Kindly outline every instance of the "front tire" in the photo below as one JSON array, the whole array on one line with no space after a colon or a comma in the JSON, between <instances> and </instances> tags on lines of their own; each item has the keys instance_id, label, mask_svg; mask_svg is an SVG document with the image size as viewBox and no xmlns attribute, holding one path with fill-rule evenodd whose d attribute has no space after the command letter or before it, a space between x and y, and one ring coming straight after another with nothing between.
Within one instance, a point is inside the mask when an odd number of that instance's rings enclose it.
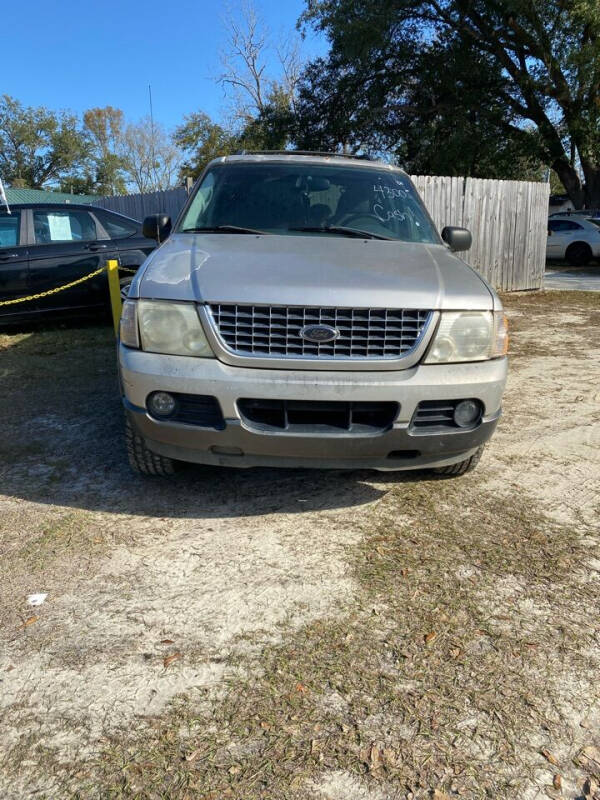
<instances>
[{"instance_id":1,"label":"front tire","mask_svg":"<svg viewBox=\"0 0 600 800\"><path fill-rule=\"evenodd\" d=\"M578 266L586 266L591 260L593 255L590 246L584 242L575 242L568 247L566 251L566 258L569 263Z\"/></svg>"},{"instance_id":2,"label":"front tire","mask_svg":"<svg viewBox=\"0 0 600 800\"><path fill-rule=\"evenodd\" d=\"M442 467L434 468L433 472L438 475L452 477L460 476L475 469L481 458L485 446L482 445L468 458L458 463Z\"/></svg>"},{"instance_id":3,"label":"front tire","mask_svg":"<svg viewBox=\"0 0 600 800\"><path fill-rule=\"evenodd\" d=\"M131 469L135 472L139 474L151 476L169 476L174 474L176 470L176 463L173 459L165 457L153 452L147 447L143 438L136 433L130 421L126 417L125 426L125 440L128 458Z\"/></svg>"}]
</instances>

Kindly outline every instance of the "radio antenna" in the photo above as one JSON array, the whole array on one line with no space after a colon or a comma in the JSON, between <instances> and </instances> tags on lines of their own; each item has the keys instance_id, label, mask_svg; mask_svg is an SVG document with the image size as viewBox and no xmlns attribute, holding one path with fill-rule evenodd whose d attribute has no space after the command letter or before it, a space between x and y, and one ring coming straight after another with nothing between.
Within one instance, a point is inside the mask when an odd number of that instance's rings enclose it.
<instances>
[{"instance_id":1,"label":"radio antenna","mask_svg":"<svg viewBox=\"0 0 600 800\"><path fill-rule=\"evenodd\" d=\"M152 171L154 175L155 184L157 184L156 167L155 144L155 132L153 112L153 108L152 93L151 84L148 84L149 98L150 115L151 127L151 145L152 167Z\"/></svg>"}]
</instances>

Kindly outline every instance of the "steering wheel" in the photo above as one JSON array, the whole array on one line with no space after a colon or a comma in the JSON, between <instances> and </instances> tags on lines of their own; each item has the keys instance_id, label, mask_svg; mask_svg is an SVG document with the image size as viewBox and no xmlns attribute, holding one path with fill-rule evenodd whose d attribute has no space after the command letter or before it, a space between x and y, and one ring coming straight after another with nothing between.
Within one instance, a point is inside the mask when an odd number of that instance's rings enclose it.
<instances>
[{"instance_id":1,"label":"steering wheel","mask_svg":"<svg viewBox=\"0 0 600 800\"><path fill-rule=\"evenodd\" d=\"M337 225L344 226L356 220L365 220L372 223L375 220L378 225L382 226L381 222L375 215L362 212L351 212L344 215L338 220L334 223Z\"/></svg>"}]
</instances>

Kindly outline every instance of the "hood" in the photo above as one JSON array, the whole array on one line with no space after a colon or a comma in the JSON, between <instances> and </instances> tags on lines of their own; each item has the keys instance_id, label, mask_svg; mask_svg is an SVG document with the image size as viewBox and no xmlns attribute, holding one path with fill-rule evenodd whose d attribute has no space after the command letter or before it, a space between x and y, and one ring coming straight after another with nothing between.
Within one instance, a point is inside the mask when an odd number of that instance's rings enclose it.
<instances>
[{"instance_id":1,"label":"hood","mask_svg":"<svg viewBox=\"0 0 600 800\"><path fill-rule=\"evenodd\" d=\"M443 245L313 235L174 234L159 248L151 254L134 280L130 296L136 297L214 303L317 306L485 310L493 308L493 295L483 280L475 271Z\"/></svg>"}]
</instances>

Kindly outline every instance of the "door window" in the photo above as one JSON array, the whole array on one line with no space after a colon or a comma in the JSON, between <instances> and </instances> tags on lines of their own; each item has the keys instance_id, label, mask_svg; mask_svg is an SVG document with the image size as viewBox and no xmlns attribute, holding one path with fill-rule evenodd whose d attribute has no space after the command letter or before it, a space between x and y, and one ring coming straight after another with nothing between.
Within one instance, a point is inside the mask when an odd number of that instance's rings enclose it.
<instances>
[{"instance_id":1,"label":"door window","mask_svg":"<svg viewBox=\"0 0 600 800\"><path fill-rule=\"evenodd\" d=\"M130 237L138 232L138 226L135 221L129 219L106 211L95 209L95 213L111 239L124 238Z\"/></svg>"},{"instance_id":2,"label":"door window","mask_svg":"<svg viewBox=\"0 0 600 800\"><path fill-rule=\"evenodd\" d=\"M2 248L18 246L20 241L20 211L13 211L10 215L7 213L0 213L0 248Z\"/></svg>"},{"instance_id":3,"label":"door window","mask_svg":"<svg viewBox=\"0 0 600 800\"><path fill-rule=\"evenodd\" d=\"M35 239L36 244L44 244L56 242L83 241L92 241L97 239L96 227L93 219L88 212L80 210L67 210L57 207L52 209L34 210L33 214Z\"/></svg>"}]
</instances>

